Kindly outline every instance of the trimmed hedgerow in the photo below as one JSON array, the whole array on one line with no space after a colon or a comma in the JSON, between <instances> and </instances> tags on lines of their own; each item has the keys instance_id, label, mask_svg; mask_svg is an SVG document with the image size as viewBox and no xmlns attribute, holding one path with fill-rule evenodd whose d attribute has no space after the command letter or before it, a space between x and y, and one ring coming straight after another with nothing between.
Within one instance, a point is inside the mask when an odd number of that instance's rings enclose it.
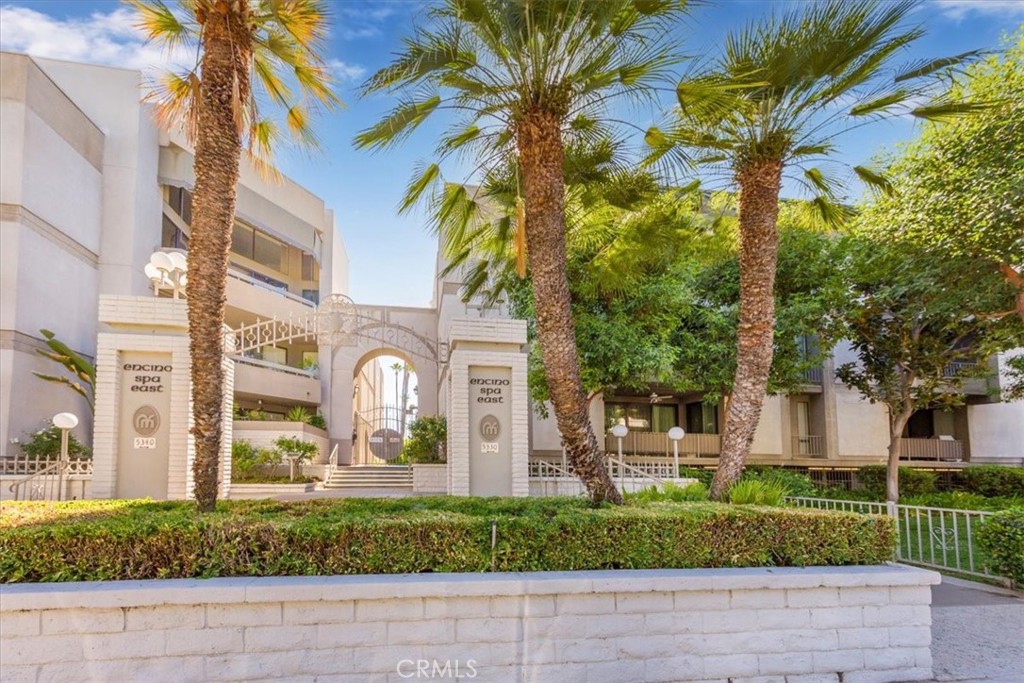
<instances>
[{"instance_id":1,"label":"trimmed hedgerow","mask_svg":"<svg viewBox=\"0 0 1024 683\"><path fill-rule=\"evenodd\" d=\"M220 503L214 513L199 515L190 503L137 501L85 502L58 504L4 503L0 534L0 583L202 577L559 570L833 565L881 563L892 558L895 534L891 521L882 517L781 508L740 507L710 503L662 503L592 508L580 499L544 499L411 498L407 499L359 499L303 502L243 501ZM492 549L492 524L496 541Z\"/></svg>"},{"instance_id":2,"label":"trimmed hedgerow","mask_svg":"<svg viewBox=\"0 0 1024 683\"><path fill-rule=\"evenodd\" d=\"M1024 497L1024 468L993 465L980 465L966 468L959 472L959 478L962 486L967 492L979 494L988 497Z\"/></svg>"},{"instance_id":3,"label":"trimmed hedgerow","mask_svg":"<svg viewBox=\"0 0 1024 683\"><path fill-rule=\"evenodd\" d=\"M996 513L987 518L978 532L979 543L989 556L989 568L996 574L1009 577L1015 587L1024 587L1024 506Z\"/></svg>"},{"instance_id":4,"label":"trimmed hedgerow","mask_svg":"<svg viewBox=\"0 0 1024 683\"><path fill-rule=\"evenodd\" d=\"M936 489L937 476L934 472L907 467L899 467L899 491L901 496L912 496L933 493ZM870 465L862 467L857 470L857 478L866 490L873 495L885 497L886 487L887 469L885 465Z\"/></svg>"}]
</instances>

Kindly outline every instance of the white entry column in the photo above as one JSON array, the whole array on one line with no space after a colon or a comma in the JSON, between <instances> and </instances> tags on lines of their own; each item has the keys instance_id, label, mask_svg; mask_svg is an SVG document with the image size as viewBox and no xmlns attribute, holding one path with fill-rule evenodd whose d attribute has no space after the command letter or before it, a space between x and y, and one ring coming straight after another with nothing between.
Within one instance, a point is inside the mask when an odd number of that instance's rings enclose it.
<instances>
[{"instance_id":1,"label":"white entry column","mask_svg":"<svg viewBox=\"0 0 1024 683\"><path fill-rule=\"evenodd\" d=\"M97 342L95 415L94 420L92 498L125 498L184 499L193 496L194 443L191 433L191 393L189 343L185 301L168 298L103 295L99 302L99 320L101 327ZM230 485L234 362L225 354L224 415L219 495L226 498Z\"/></svg>"},{"instance_id":2,"label":"white entry column","mask_svg":"<svg viewBox=\"0 0 1024 683\"><path fill-rule=\"evenodd\" d=\"M521 320L465 318L452 319L448 335L450 349L447 398L448 444L448 492L453 495L506 496L525 496L529 495L528 472L528 432L529 410L527 385L526 322Z\"/></svg>"}]
</instances>

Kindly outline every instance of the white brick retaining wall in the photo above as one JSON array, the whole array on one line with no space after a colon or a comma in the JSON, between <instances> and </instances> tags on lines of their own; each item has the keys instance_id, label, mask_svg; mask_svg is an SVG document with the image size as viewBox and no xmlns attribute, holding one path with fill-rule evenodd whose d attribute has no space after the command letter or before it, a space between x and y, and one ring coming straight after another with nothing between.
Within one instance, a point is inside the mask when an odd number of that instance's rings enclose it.
<instances>
[{"instance_id":1,"label":"white brick retaining wall","mask_svg":"<svg viewBox=\"0 0 1024 683\"><path fill-rule=\"evenodd\" d=\"M442 494L447 492L447 464L412 464L413 480L413 491L417 493L440 493Z\"/></svg>"},{"instance_id":2,"label":"white brick retaining wall","mask_svg":"<svg viewBox=\"0 0 1024 683\"><path fill-rule=\"evenodd\" d=\"M3 653L2 678L5 683L57 681L289 681L344 683L441 679L542 683L668 681L819 683L880 683L931 679L930 585L939 582L938 573L887 564L870 567L558 572L527 574L449 574L225 579L13 585L0 588L0 647ZM423 665L431 676L415 674Z\"/></svg>"}]
</instances>

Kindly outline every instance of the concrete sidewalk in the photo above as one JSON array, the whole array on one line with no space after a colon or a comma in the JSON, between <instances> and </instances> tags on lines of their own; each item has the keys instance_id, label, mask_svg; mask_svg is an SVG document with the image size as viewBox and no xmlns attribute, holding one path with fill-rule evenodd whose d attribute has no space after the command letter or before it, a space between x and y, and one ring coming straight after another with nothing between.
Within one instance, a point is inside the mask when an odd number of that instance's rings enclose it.
<instances>
[{"instance_id":1,"label":"concrete sidewalk","mask_svg":"<svg viewBox=\"0 0 1024 683\"><path fill-rule=\"evenodd\" d=\"M974 683L1024 683L1024 598L1003 592L980 589L967 582L944 578L942 584L933 587L932 634L933 669L936 681L958 681Z\"/></svg>"}]
</instances>

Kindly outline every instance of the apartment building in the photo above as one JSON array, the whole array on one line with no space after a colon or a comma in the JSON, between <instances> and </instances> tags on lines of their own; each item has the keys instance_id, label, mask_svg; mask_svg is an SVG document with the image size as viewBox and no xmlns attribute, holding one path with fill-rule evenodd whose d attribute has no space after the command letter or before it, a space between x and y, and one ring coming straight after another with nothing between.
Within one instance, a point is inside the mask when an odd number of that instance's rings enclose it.
<instances>
[{"instance_id":1,"label":"apartment building","mask_svg":"<svg viewBox=\"0 0 1024 683\"><path fill-rule=\"evenodd\" d=\"M154 251L187 250L191 218L192 154L182 135L157 128L149 106L140 102L141 75L138 71L37 58L3 51L0 55L0 250L0 456L18 454L15 440L24 439L57 412L70 411L82 418L75 433L84 441L91 440L91 418L87 403L65 387L39 380L33 372L60 374L60 368L35 352L44 348L40 329L48 329L79 353L92 359L96 350L98 299L101 294L143 296L153 292L144 268ZM323 294L348 292L348 262L343 241L335 231L333 214L320 199L288 179L277 182L262 179L252 167L242 164L229 268L226 323L234 329L259 320L309 317ZM321 370L315 337L267 344L236 358L235 401L240 410L259 410L272 420L298 404L315 413L331 381L329 367Z\"/></svg>"}]
</instances>

